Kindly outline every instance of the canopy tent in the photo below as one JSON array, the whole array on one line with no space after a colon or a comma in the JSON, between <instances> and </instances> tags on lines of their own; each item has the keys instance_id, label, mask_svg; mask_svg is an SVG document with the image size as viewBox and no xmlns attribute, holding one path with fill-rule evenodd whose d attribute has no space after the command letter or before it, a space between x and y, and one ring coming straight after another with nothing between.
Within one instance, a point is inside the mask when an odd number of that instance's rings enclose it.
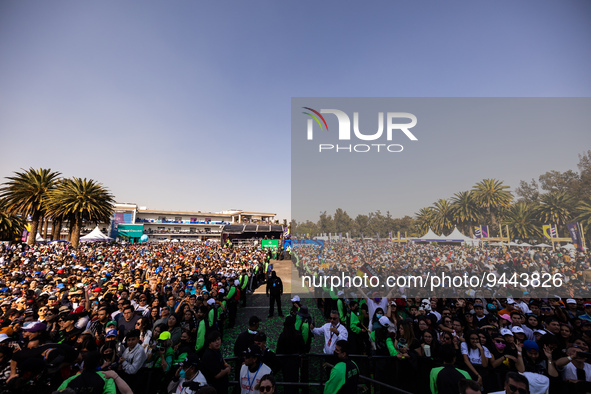
<instances>
[{"instance_id":1,"label":"canopy tent","mask_svg":"<svg viewBox=\"0 0 591 394\"><path fill-rule=\"evenodd\" d=\"M82 242L101 242L112 241L112 238L109 237L103 234L97 226L92 232L80 238L81 243Z\"/></svg>"},{"instance_id":2,"label":"canopy tent","mask_svg":"<svg viewBox=\"0 0 591 394\"><path fill-rule=\"evenodd\" d=\"M533 247L542 248L551 247L553 246L543 243L539 244L538 244Z\"/></svg>"},{"instance_id":3,"label":"canopy tent","mask_svg":"<svg viewBox=\"0 0 591 394\"><path fill-rule=\"evenodd\" d=\"M562 246L562 248L569 250L574 250L577 248L574 245L569 243L569 244Z\"/></svg>"},{"instance_id":4,"label":"canopy tent","mask_svg":"<svg viewBox=\"0 0 591 394\"><path fill-rule=\"evenodd\" d=\"M524 247L531 247L532 245L525 242L522 243L517 246Z\"/></svg>"},{"instance_id":5,"label":"canopy tent","mask_svg":"<svg viewBox=\"0 0 591 394\"><path fill-rule=\"evenodd\" d=\"M429 228L427 233L423 236L419 238L415 238L411 240L418 242L437 242L444 241L446 237L442 237L437 235Z\"/></svg>"},{"instance_id":6,"label":"canopy tent","mask_svg":"<svg viewBox=\"0 0 591 394\"><path fill-rule=\"evenodd\" d=\"M470 245L478 245L479 241L478 239L473 239L461 233L457 228L458 227L454 227L454 230L446 237L445 237L448 242L463 242Z\"/></svg>"}]
</instances>

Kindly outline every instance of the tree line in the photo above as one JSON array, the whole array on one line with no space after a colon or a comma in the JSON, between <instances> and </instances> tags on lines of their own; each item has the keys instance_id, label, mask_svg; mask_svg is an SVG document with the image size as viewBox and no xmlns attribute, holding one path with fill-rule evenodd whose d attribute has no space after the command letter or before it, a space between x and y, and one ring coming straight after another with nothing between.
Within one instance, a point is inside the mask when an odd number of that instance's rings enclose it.
<instances>
[{"instance_id":1,"label":"tree line","mask_svg":"<svg viewBox=\"0 0 591 394\"><path fill-rule=\"evenodd\" d=\"M48 223L52 224L51 229L50 240L59 240L62 227L67 221L69 230L68 239L74 248L78 248L81 230L85 222L95 223L104 222L110 222L114 209L114 197L106 187L92 179L74 177L68 178L62 178L61 173L47 169L31 169L15 172L14 176L6 177L8 181L0 185L0 240L16 240L20 238L27 223L30 225L27 244L31 245L35 243L37 233L44 228L44 237L47 237Z\"/></svg>"},{"instance_id":2,"label":"tree line","mask_svg":"<svg viewBox=\"0 0 591 394\"><path fill-rule=\"evenodd\" d=\"M428 207L421 208L413 217L393 218L388 211L385 216L379 211L365 215L357 215L354 220L341 208L337 209L333 216L324 211L317 222L307 221L299 223L293 219L291 225L291 232L295 234L344 233L348 232L354 237L365 236L373 237L377 234L381 237L387 237L391 231L394 237L398 231L405 232L410 236L422 236L430 227L435 233L449 235L456 226L465 234L474 237L474 226L488 225L490 236L508 236L513 239L527 240L542 237L542 225L553 224L557 226L560 237L568 237L567 223L580 222L587 239L591 239L591 150L579 155L578 171L549 171L539 176L538 180L521 181L514 194L502 181L495 179L484 179L474 185L468 190L458 192L449 198L441 198Z\"/></svg>"}]
</instances>

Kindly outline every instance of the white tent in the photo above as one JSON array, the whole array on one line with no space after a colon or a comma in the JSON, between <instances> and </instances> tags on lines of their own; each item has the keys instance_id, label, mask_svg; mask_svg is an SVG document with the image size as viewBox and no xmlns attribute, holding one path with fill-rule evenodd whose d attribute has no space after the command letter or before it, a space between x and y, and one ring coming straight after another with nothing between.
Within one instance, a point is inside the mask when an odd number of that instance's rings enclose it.
<instances>
[{"instance_id":1,"label":"white tent","mask_svg":"<svg viewBox=\"0 0 591 394\"><path fill-rule=\"evenodd\" d=\"M456 241L460 240L465 243L469 245L478 245L479 241L478 239L473 239L463 234L455 227L451 234L444 238L450 241Z\"/></svg>"},{"instance_id":2,"label":"white tent","mask_svg":"<svg viewBox=\"0 0 591 394\"><path fill-rule=\"evenodd\" d=\"M103 234L97 226L92 232L80 238L81 243L82 242L95 242L106 241L110 241L113 239Z\"/></svg>"},{"instance_id":3,"label":"white tent","mask_svg":"<svg viewBox=\"0 0 591 394\"><path fill-rule=\"evenodd\" d=\"M447 237L442 237L438 235L437 235L429 228L428 232L423 236L419 238L414 238L413 241L431 241L435 242L445 240L446 238Z\"/></svg>"},{"instance_id":4,"label":"white tent","mask_svg":"<svg viewBox=\"0 0 591 394\"><path fill-rule=\"evenodd\" d=\"M572 244L568 244L561 247L568 250L575 250L575 246Z\"/></svg>"},{"instance_id":5,"label":"white tent","mask_svg":"<svg viewBox=\"0 0 591 394\"><path fill-rule=\"evenodd\" d=\"M523 247L530 247L533 245L524 242L524 243L519 244L518 246Z\"/></svg>"},{"instance_id":6,"label":"white tent","mask_svg":"<svg viewBox=\"0 0 591 394\"><path fill-rule=\"evenodd\" d=\"M550 247L551 247L553 246L543 243L539 244L538 244L533 247L543 248Z\"/></svg>"}]
</instances>

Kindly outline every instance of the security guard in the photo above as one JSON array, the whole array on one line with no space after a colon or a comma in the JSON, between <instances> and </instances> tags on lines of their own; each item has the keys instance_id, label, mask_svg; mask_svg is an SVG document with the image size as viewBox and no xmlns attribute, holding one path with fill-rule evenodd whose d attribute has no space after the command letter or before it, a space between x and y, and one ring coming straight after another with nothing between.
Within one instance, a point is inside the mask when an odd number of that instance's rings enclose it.
<instances>
[{"instance_id":1,"label":"security guard","mask_svg":"<svg viewBox=\"0 0 591 394\"><path fill-rule=\"evenodd\" d=\"M349 343L345 340L338 340L334 352L340 361L332 369L329 380L325 383L324 392L326 394L353 394L357 393L357 386L359 378L359 369L355 362L354 362L348 358L348 349Z\"/></svg>"}]
</instances>

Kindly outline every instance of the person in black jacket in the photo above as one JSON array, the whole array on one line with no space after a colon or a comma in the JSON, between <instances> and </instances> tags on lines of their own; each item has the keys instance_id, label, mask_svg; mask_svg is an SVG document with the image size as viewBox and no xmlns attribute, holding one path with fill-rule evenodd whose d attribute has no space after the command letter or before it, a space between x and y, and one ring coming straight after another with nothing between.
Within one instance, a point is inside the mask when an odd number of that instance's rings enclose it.
<instances>
[{"instance_id":1,"label":"person in black jacket","mask_svg":"<svg viewBox=\"0 0 591 394\"><path fill-rule=\"evenodd\" d=\"M273 317L274 313L274 304L277 303L278 315L281 317L283 317L281 306L281 296L283 293L283 286L281 278L278 277L275 271L271 271L271 276L267 284L266 291L267 297L270 297L270 302L269 317Z\"/></svg>"},{"instance_id":2,"label":"person in black jacket","mask_svg":"<svg viewBox=\"0 0 591 394\"><path fill-rule=\"evenodd\" d=\"M284 379L287 382L299 382L300 354L306 353L306 345L301 333L295 329L295 324L296 318L293 316L288 316L285 320L283 330L279 336L276 349L278 354L285 355L294 355L291 357L284 357L282 360L282 367ZM285 394L299 393L299 389L297 387L285 386Z\"/></svg>"}]
</instances>

